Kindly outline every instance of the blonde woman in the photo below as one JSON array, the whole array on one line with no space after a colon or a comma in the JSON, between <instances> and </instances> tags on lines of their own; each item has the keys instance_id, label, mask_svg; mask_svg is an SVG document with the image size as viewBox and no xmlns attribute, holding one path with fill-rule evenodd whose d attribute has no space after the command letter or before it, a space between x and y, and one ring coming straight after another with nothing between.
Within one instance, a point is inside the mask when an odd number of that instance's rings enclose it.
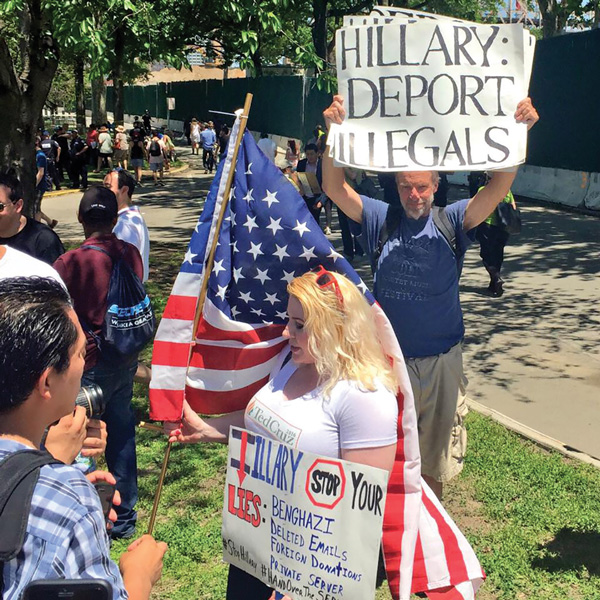
<instances>
[{"instance_id":1,"label":"blonde woman","mask_svg":"<svg viewBox=\"0 0 600 600\"><path fill-rule=\"evenodd\" d=\"M370 307L356 286L342 275L329 273L322 266L293 280L289 285L288 322L283 335L289 339L289 346L282 354L269 382L250 400L246 410L215 418L203 420L185 403L181 429L175 424L165 424L171 441L227 443L230 425L243 428L277 440L276 435L263 427L255 415L266 411L292 425L289 429L299 432L292 444L302 450L391 470L396 450L398 409L395 395L398 384L379 342ZM272 591L260 581L234 567L230 567L227 599L268 600Z\"/></svg>"},{"instance_id":2,"label":"blonde woman","mask_svg":"<svg viewBox=\"0 0 600 600\"><path fill-rule=\"evenodd\" d=\"M192 144L192 155L194 154L198 155L200 146L201 138L201 127L199 122L194 117L191 122L190 136Z\"/></svg>"}]
</instances>

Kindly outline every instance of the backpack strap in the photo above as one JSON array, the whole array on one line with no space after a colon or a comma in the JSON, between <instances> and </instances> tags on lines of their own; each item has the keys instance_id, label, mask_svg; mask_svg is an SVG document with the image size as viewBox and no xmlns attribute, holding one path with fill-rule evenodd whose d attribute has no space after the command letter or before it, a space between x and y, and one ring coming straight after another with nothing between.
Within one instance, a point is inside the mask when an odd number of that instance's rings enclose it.
<instances>
[{"instance_id":1,"label":"backpack strap","mask_svg":"<svg viewBox=\"0 0 600 600\"><path fill-rule=\"evenodd\" d=\"M389 238L390 234L396 230L400 224L401 218L401 210L399 206L395 205L389 205L389 206L383 226L380 230L376 249L372 255L371 260L371 265L373 273L376 271L378 262L385 244Z\"/></svg>"},{"instance_id":2,"label":"backpack strap","mask_svg":"<svg viewBox=\"0 0 600 600\"><path fill-rule=\"evenodd\" d=\"M447 214L444 207L432 206L432 212L433 222L437 229L442 235L456 256L457 252L456 231Z\"/></svg>"},{"instance_id":3,"label":"backpack strap","mask_svg":"<svg viewBox=\"0 0 600 600\"><path fill-rule=\"evenodd\" d=\"M45 451L35 450L20 450L9 455L0 462L0 479L2 486L0 493L0 530L2 534L0 538L0 598L4 588L3 575L4 562L11 560L16 557L22 548L29 518L32 497L39 475L42 466L53 464L64 464Z\"/></svg>"}]
</instances>

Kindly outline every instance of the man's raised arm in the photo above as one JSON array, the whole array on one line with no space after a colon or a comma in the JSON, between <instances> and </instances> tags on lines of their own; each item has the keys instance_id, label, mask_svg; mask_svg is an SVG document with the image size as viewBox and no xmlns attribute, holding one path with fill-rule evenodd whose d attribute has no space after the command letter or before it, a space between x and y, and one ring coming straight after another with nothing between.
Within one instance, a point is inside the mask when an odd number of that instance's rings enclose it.
<instances>
[{"instance_id":1,"label":"man's raised arm","mask_svg":"<svg viewBox=\"0 0 600 600\"><path fill-rule=\"evenodd\" d=\"M469 231L485 220L508 193L515 178L519 167L514 167L514 170L503 170L493 172L492 176L488 184L476 194L469 202L466 209L463 225L464 231ZM539 116L529 97L519 102L515 115L515 119L519 122L527 123L528 131L539 120Z\"/></svg>"},{"instance_id":2,"label":"man's raised arm","mask_svg":"<svg viewBox=\"0 0 600 600\"><path fill-rule=\"evenodd\" d=\"M345 214L349 218L358 223L362 222L363 203L357 192L345 182L344 168L334 166L333 159L329 155L329 149L326 147L322 160L322 171L323 175L322 188L325 193ZM323 113L328 132L329 128L332 123L341 124L345 115L345 110L343 106L343 97L339 95L335 95L332 103Z\"/></svg>"}]
</instances>

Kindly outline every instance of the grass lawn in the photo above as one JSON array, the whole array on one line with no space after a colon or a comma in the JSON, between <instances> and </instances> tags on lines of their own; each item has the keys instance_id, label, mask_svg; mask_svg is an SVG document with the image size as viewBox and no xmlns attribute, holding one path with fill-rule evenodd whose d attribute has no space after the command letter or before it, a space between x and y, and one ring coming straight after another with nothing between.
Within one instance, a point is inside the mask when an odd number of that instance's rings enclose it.
<instances>
[{"instance_id":1,"label":"grass lawn","mask_svg":"<svg viewBox=\"0 0 600 600\"><path fill-rule=\"evenodd\" d=\"M469 447L463 473L447 488L444 504L475 548L488 577L478 597L482 600L558 600L600 600L600 471L539 448L480 415L470 414L467 420ZM154 599L222 600L225 594L226 566L221 561L220 529L226 454L226 448L219 445L174 446L154 533L169 544L162 579L153 592ZM166 443L159 434L139 429L138 440L140 533L144 531L152 505ZM185 249L153 242L151 257L151 279L148 288L159 316L162 312ZM142 419L147 419L147 392L142 386L136 386L135 407ZM385 582L377 591L377 600L391 599ZM118 557L126 546L125 541L113 545L113 556ZM152 349L145 349L144 358L149 362Z\"/></svg>"}]
</instances>

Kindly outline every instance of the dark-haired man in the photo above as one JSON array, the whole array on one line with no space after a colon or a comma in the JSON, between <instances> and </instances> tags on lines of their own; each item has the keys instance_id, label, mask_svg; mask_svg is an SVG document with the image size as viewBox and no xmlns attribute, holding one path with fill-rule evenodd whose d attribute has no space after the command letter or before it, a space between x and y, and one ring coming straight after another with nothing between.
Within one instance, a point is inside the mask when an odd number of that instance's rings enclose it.
<instances>
[{"instance_id":1,"label":"dark-haired man","mask_svg":"<svg viewBox=\"0 0 600 600\"><path fill-rule=\"evenodd\" d=\"M98 384L102 388L106 404L103 419L107 424L108 438L106 452L107 466L116 479L122 502L117 509L118 518L111 533L112 537L128 537L133 535L137 516L135 510L137 499L137 471L135 441L135 417L131 405L133 389L133 378L136 372L137 360L135 356L128 361L119 356L111 355L108 351L101 353L96 342L101 333L107 309L107 298L114 262L121 256L139 278L143 278L143 265L139 252L133 245L118 239L112 231L117 221L118 208L115 194L106 187L95 186L88 189L81 198L78 214L86 239L80 247L64 254L54 264L71 294L76 312L86 332L88 344L82 385Z\"/></svg>"},{"instance_id":2,"label":"dark-haired man","mask_svg":"<svg viewBox=\"0 0 600 600\"><path fill-rule=\"evenodd\" d=\"M406 359L415 399L421 455L421 468L424 479L441 499L443 484L461 471L466 443L466 432L462 420L467 411L465 399L466 382L463 371L462 350L464 328L459 296L459 279L466 250L474 239L475 229L495 208L506 195L516 175L516 170L496 172L488 185L471 198L453 204L446 209L438 227L432 208L439 179L438 172L426 171L397 172L395 176L401 206L395 224L388 221L389 204L359 194L345 181L343 168L337 167L325 150L323 161L323 189L355 224L361 224L363 238L375 264L374 295L390 320ZM341 123L345 116L343 97L338 95L323 114L328 127L333 123ZM515 119L531 127L539 118L530 100L525 98L517 107ZM387 239L382 240L382 233L389 229ZM454 239L456 248L452 248L449 239ZM449 230L445 236L442 227Z\"/></svg>"},{"instance_id":3,"label":"dark-haired man","mask_svg":"<svg viewBox=\"0 0 600 600\"><path fill-rule=\"evenodd\" d=\"M84 365L86 339L66 292L59 283L49 279L20 277L0 280L0 461L18 451L39 448L45 429L52 423L73 412ZM32 495L30 513L22 549L15 558L2 564L3 600L18 600L30 581L50 579L104 579L112 585L112 600L131 598L149 598L151 588L160 576L166 544L156 542L148 535L137 542L121 557L120 569L111 561L102 508L97 494L90 481L114 481L109 474L93 473L87 480L80 470L63 464L43 465Z\"/></svg>"},{"instance_id":4,"label":"dark-haired man","mask_svg":"<svg viewBox=\"0 0 600 600\"><path fill-rule=\"evenodd\" d=\"M308 144L305 148L305 158L299 161L296 169L297 173L301 173L314 174L306 177L299 176L301 192L306 203L312 215L318 223L324 199L321 188L322 184L322 165L317 146L314 144Z\"/></svg>"},{"instance_id":5,"label":"dark-haired man","mask_svg":"<svg viewBox=\"0 0 600 600\"><path fill-rule=\"evenodd\" d=\"M149 233L144 219L138 207L132 205L132 198L136 185L136 181L128 171L121 169L115 169L106 175L104 179L104 185L113 191L116 196L118 205L118 220L112 232L120 239L134 245L138 250L142 258L144 273L142 281L146 283L149 273L149 252L150 248Z\"/></svg>"},{"instance_id":6,"label":"dark-haired man","mask_svg":"<svg viewBox=\"0 0 600 600\"><path fill-rule=\"evenodd\" d=\"M0 173L0 244L4 244L30 255L51 265L64 252L64 248L57 234L48 227L33 219L29 219L23 213L23 188L18 178L13 173Z\"/></svg>"}]
</instances>

